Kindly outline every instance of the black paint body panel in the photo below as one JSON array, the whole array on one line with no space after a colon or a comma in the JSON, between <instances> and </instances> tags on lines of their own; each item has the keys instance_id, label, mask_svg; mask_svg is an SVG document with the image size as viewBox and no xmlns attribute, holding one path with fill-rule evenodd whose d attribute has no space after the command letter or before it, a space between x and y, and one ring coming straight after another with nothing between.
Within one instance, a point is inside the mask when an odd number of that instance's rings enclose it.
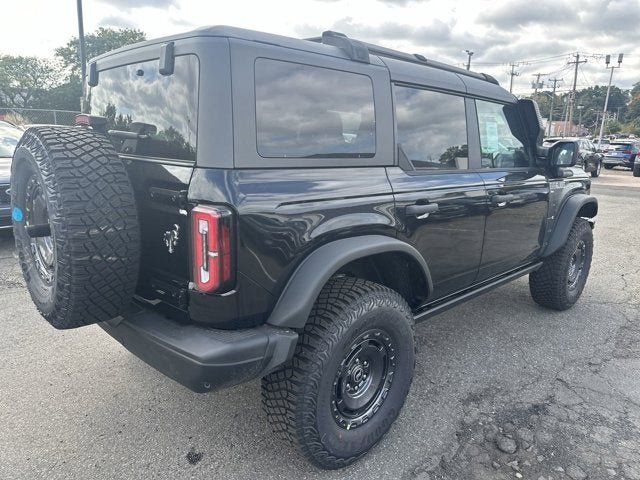
<instances>
[{"instance_id":1,"label":"black paint body panel","mask_svg":"<svg viewBox=\"0 0 640 480\"><path fill-rule=\"evenodd\" d=\"M551 238L558 213L568 195L588 192L589 182L576 168L576 177L549 187L554 173L548 168L480 170L480 145L474 98L514 105L518 100L499 86L481 79L430 66L370 55L370 64L354 62L338 47L226 27L214 27L136 45L97 58L97 71L159 58L161 47L166 41L174 41L175 55L197 55L200 67L196 161L192 163L144 158L124 157L136 195L141 219L143 250L138 294L177 321L233 330L265 324L297 268L317 249L343 239L376 236L404 242L423 257L430 275L423 292L424 306L449 299L501 275L539 260ZM261 158L256 149L254 65L260 57L332 69L370 77L373 86L375 109L375 154L370 158ZM411 172L398 160L392 90L394 83L443 92L465 97L469 170ZM189 211L197 204L224 205L233 212L235 284L230 290L210 295L191 290ZM407 214L407 206L438 203L438 210L422 218ZM506 206L493 205L490 198L497 194L513 194L517 199ZM165 234L177 231L179 239L172 254L165 243Z\"/></svg>"}]
</instances>

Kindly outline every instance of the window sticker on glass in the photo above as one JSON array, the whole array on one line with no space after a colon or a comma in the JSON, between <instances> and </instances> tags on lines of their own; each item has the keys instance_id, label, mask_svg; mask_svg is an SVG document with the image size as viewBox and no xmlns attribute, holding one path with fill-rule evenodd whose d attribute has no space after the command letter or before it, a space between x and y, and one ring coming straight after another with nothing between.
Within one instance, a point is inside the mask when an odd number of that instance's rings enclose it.
<instances>
[{"instance_id":1,"label":"window sticker on glass","mask_svg":"<svg viewBox=\"0 0 640 480\"><path fill-rule=\"evenodd\" d=\"M495 150L499 149L499 143L498 128L497 124L493 118L484 118L485 132L485 136L483 144L487 149L491 150Z\"/></svg>"}]
</instances>

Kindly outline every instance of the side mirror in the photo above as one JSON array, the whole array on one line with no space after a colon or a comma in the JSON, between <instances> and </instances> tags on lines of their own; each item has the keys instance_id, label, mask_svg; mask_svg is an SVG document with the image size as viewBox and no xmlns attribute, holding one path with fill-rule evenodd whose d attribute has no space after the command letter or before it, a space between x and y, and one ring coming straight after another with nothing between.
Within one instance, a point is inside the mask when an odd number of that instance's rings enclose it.
<instances>
[{"instance_id":1,"label":"side mirror","mask_svg":"<svg viewBox=\"0 0 640 480\"><path fill-rule=\"evenodd\" d=\"M569 141L560 141L548 148L547 157L550 165L553 167L571 167L577 164L579 151L577 142Z\"/></svg>"}]
</instances>

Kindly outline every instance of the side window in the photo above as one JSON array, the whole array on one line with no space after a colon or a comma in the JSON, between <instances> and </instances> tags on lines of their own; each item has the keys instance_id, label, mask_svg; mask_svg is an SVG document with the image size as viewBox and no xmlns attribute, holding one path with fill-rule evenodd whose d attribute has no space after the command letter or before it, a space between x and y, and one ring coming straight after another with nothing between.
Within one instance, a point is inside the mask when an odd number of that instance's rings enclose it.
<instances>
[{"instance_id":1,"label":"side window","mask_svg":"<svg viewBox=\"0 0 640 480\"><path fill-rule=\"evenodd\" d=\"M481 148L481 168L503 168L526 167L531 165L530 156L524 145L525 133L515 105L504 105L486 101L476 100Z\"/></svg>"},{"instance_id":2,"label":"side window","mask_svg":"<svg viewBox=\"0 0 640 480\"><path fill-rule=\"evenodd\" d=\"M173 75L164 76L159 73L159 61L155 60L118 67L100 72L98 85L90 90L91 113L106 117L111 140L118 152L125 154L195 161L197 132L199 64L196 55L184 55L175 57L175 66Z\"/></svg>"},{"instance_id":3,"label":"side window","mask_svg":"<svg viewBox=\"0 0 640 480\"><path fill-rule=\"evenodd\" d=\"M394 86L395 103L398 143L409 160L416 169L468 169L468 149L464 98L452 95L409 87Z\"/></svg>"},{"instance_id":4,"label":"side window","mask_svg":"<svg viewBox=\"0 0 640 480\"><path fill-rule=\"evenodd\" d=\"M373 88L372 80L365 75L288 62L257 58L255 65L257 151L261 157L286 158L343 157L352 158L373 157L375 153L375 122Z\"/></svg>"}]
</instances>

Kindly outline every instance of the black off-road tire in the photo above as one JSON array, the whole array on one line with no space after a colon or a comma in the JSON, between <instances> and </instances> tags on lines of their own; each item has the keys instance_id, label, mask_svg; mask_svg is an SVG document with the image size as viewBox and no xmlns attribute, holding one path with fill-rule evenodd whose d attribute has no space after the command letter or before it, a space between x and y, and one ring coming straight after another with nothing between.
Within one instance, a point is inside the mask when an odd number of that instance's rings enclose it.
<instances>
[{"instance_id":1,"label":"black off-road tire","mask_svg":"<svg viewBox=\"0 0 640 480\"><path fill-rule=\"evenodd\" d=\"M542 306L560 311L568 309L574 305L582 293L588 277L593 253L593 231L588 221L582 218L577 218L574 222L565 245L545 260L543 266L529 275L530 292L535 302ZM585 260L584 265L574 286L570 284L570 269L573 256L580 245L584 245L584 252Z\"/></svg>"},{"instance_id":2,"label":"black off-road tire","mask_svg":"<svg viewBox=\"0 0 640 480\"><path fill-rule=\"evenodd\" d=\"M292 361L262 379L262 396L264 409L275 432L296 446L308 459L321 468L332 469L344 467L356 461L380 441L397 417L403 405L411 384L415 363L414 324L412 312L406 302L398 293L378 284L350 277L335 277L326 284L319 296L301 335ZM352 428L341 417L340 424L333 397L339 373L343 371L344 362L353 348L353 342L379 329L393 347L394 374L385 398L368 420Z\"/></svg>"},{"instance_id":3,"label":"black off-road tire","mask_svg":"<svg viewBox=\"0 0 640 480\"><path fill-rule=\"evenodd\" d=\"M607 164L605 164L603 165L606 170L610 170L613 169L613 165Z\"/></svg>"},{"instance_id":4,"label":"black off-road tire","mask_svg":"<svg viewBox=\"0 0 640 480\"><path fill-rule=\"evenodd\" d=\"M110 319L121 314L134 293L138 276L140 248L140 235L137 212L133 190L123 163L106 137L89 129L73 127L45 126L27 129L15 150L11 179L11 195L15 241L23 274L33 301L44 318L56 328L62 329L79 327ZM27 233L26 224L29 220L29 204L35 212L33 196L28 197L27 188L37 190L41 211L46 211L51 232L47 260L45 269L31 238Z\"/></svg>"},{"instance_id":5,"label":"black off-road tire","mask_svg":"<svg viewBox=\"0 0 640 480\"><path fill-rule=\"evenodd\" d=\"M599 177L602 169L602 164L599 160L596 165L596 169L590 173L591 175L591 177L595 178Z\"/></svg>"},{"instance_id":6,"label":"black off-road tire","mask_svg":"<svg viewBox=\"0 0 640 480\"><path fill-rule=\"evenodd\" d=\"M635 162L633 168L633 176L636 177L640 177L640 162Z\"/></svg>"}]
</instances>

